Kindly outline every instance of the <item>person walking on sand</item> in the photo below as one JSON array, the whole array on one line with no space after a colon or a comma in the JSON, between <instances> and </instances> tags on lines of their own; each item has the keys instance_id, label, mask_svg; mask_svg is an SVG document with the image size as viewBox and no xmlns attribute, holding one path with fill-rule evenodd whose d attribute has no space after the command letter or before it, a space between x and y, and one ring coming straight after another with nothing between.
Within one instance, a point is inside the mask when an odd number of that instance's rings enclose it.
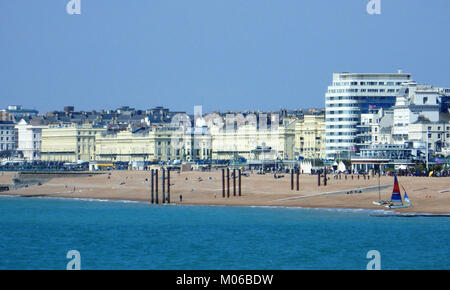
<instances>
[{"instance_id":1,"label":"person walking on sand","mask_svg":"<svg viewBox=\"0 0 450 290\"><path fill-rule=\"evenodd\" d=\"M182 195L180 193L179 197L181 203L182 201Z\"/></svg>"}]
</instances>

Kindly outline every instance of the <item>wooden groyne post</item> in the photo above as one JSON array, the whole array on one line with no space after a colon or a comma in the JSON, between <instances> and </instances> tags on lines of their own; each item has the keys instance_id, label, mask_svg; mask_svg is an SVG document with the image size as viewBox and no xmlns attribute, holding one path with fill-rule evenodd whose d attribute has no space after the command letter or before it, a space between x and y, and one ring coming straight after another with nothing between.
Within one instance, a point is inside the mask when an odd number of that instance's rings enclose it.
<instances>
[{"instance_id":1,"label":"wooden groyne post","mask_svg":"<svg viewBox=\"0 0 450 290\"><path fill-rule=\"evenodd\" d=\"M233 169L233 196L236 196L236 169Z\"/></svg>"},{"instance_id":2,"label":"wooden groyne post","mask_svg":"<svg viewBox=\"0 0 450 290\"><path fill-rule=\"evenodd\" d=\"M294 190L294 169L292 169L290 170L291 184L291 190Z\"/></svg>"},{"instance_id":3,"label":"wooden groyne post","mask_svg":"<svg viewBox=\"0 0 450 290\"><path fill-rule=\"evenodd\" d=\"M155 182L156 180L155 185L155 203L157 204L159 203L158 196L158 185L159 181L158 174L158 169L156 169L155 172Z\"/></svg>"},{"instance_id":4,"label":"wooden groyne post","mask_svg":"<svg viewBox=\"0 0 450 290\"><path fill-rule=\"evenodd\" d=\"M227 175L226 173L227 179L227 196L229 199L230 195L230 175L229 177L230 171L228 167L227 168Z\"/></svg>"},{"instance_id":5,"label":"wooden groyne post","mask_svg":"<svg viewBox=\"0 0 450 290\"><path fill-rule=\"evenodd\" d=\"M225 198L225 170L226 169L222 168L222 197Z\"/></svg>"},{"instance_id":6,"label":"wooden groyne post","mask_svg":"<svg viewBox=\"0 0 450 290\"><path fill-rule=\"evenodd\" d=\"M154 201L154 169L151 169L151 202L153 205Z\"/></svg>"},{"instance_id":7,"label":"wooden groyne post","mask_svg":"<svg viewBox=\"0 0 450 290\"><path fill-rule=\"evenodd\" d=\"M168 168L167 171L167 203L170 203L170 186L171 188L170 179L170 168Z\"/></svg>"},{"instance_id":8,"label":"wooden groyne post","mask_svg":"<svg viewBox=\"0 0 450 290\"><path fill-rule=\"evenodd\" d=\"M238 172L239 176L238 174L239 177L238 182L239 196L241 196L241 169L239 169Z\"/></svg>"},{"instance_id":9,"label":"wooden groyne post","mask_svg":"<svg viewBox=\"0 0 450 290\"><path fill-rule=\"evenodd\" d=\"M165 184L166 186L165 170L164 168L160 169L162 170L162 202L164 205L165 201Z\"/></svg>"}]
</instances>

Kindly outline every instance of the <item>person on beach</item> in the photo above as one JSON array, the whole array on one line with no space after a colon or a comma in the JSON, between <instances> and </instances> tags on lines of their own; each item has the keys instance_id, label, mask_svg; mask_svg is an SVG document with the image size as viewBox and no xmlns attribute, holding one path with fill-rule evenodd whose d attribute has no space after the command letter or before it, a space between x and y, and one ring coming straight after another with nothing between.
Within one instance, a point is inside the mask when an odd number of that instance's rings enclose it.
<instances>
[{"instance_id":1,"label":"person on beach","mask_svg":"<svg viewBox=\"0 0 450 290\"><path fill-rule=\"evenodd\" d=\"M180 193L179 197L181 203L182 201L182 195Z\"/></svg>"}]
</instances>

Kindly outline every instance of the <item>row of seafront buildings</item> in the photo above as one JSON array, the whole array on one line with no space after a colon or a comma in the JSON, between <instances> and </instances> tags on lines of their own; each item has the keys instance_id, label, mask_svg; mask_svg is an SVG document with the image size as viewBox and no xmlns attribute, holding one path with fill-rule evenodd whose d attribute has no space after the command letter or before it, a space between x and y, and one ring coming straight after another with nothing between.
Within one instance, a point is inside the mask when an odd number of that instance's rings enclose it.
<instances>
[{"instance_id":1,"label":"row of seafront buildings","mask_svg":"<svg viewBox=\"0 0 450 290\"><path fill-rule=\"evenodd\" d=\"M76 112L73 107L65 107L63 111L50 112L42 116L31 110L25 110L16 106L0 112L0 142L1 150L16 150L26 160L73 162L81 161L102 163L127 162L142 162L212 160L244 160L255 163L279 161L294 162L302 159L323 160L330 162L341 160L351 161L354 170L368 170L380 166L385 169L389 167L403 168L418 162L433 162L435 156L448 156L450 145L450 88L416 84L409 73L393 73L368 74L364 73L334 73L332 82L325 95L325 110L302 110L271 112L217 112L205 115L201 114L188 115L183 112L172 112L160 106L146 111L125 107L110 111Z\"/></svg>"},{"instance_id":2,"label":"row of seafront buildings","mask_svg":"<svg viewBox=\"0 0 450 290\"><path fill-rule=\"evenodd\" d=\"M46 115L10 116L9 120L4 120L1 125L9 128L0 132L6 138L6 133L14 135L9 141L9 146L3 149L12 152L18 152L14 156L16 160L22 158L27 161L88 162L103 164L113 164L118 162L135 163L150 163L164 161L233 160L263 162L269 163L275 160L298 160L298 158L321 159L325 158L325 125L324 110L311 109L306 111L298 110L293 111L283 110L279 112L229 112L221 113L217 112L206 115L189 115L183 112L172 112L161 107L143 111L125 107L106 112L75 112L73 107L66 107L64 111L47 113Z\"/></svg>"},{"instance_id":3,"label":"row of seafront buildings","mask_svg":"<svg viewBox=\"0 0 450 290\"><path fill-rule=\"evenodd\" d=\"M324 114L319 112L293 117L286 116L283 123L273 122L267 116L273 116L265 113L231 114L214 114L208 122L204 116L196 119L186 114L180 113L176 115L180 120L157 124L146 123L137 125L130 124L122 128L115 128L109 125L101 126L94 124L50 124L42 133L41 161L64 161L68 162L83 161L93 161L110 164L116 162L142 162L217 160L251 160L255 161L288 160L298 159L300 152L310 158L324 158ZM243 122L239 124L239 117L242 117Z\"/></svg>"},{"instance_id":4,"label":"row of seafront buildings","mask_svg":"<svg viewBox=\"0 0 450 290\"><path fill-rule=\"evenodd\" d=\"M365 73L333 73L333 84L329 86L326 95L326 159L346 159L351 161L354 170L366 170L380 167L405 168L414 164L418 161L429 163L430 157L443 156L448 156L450 147L450 88L438 87L417 84L413 81L412 76L399 70L398 73L369 74Z\"/></svg>"}]
</instances>

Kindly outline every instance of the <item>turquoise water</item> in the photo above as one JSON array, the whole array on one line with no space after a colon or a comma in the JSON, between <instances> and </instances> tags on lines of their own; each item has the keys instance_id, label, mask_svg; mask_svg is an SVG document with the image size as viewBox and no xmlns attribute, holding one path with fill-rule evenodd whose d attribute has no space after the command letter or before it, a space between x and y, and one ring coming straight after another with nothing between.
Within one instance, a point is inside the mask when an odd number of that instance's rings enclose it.
<instances>
[{"instance_id":1,"label":"turquoise water","mask_svg":"<svg viewBox=\"0 0 450 290\"><path fill-rule=\"evenodd\" d=\"M69 250L77 250L81 253L81 269L365 269L368 262L366 255L369 250L377 250L381 253L381 269L450 269L450 217L394 217L371 211L336 210L202 206L154 206L144 203L110 202L58 199L0 197L0 269L65 269L69 260L65 257ZM374 213L383 215L373 217Z\"/></svg>"}]
</instances>

